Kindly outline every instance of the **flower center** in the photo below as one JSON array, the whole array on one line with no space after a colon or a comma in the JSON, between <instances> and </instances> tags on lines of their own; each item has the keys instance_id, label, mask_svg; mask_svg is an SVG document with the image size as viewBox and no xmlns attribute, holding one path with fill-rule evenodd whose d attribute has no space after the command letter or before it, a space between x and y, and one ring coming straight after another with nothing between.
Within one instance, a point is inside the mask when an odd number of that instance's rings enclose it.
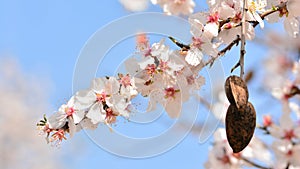
<instances>
[{"instance_id":1,"label":"flower center","mask_svg":"<svg viewBox=\"0 0 300 169\"><path fill-rule=\"evenodd\" d=\"M248 0L248 10L252 13L256 12L257 11L261 11L265 9L263 8L265 8L267 4L266 0L260 0L258 1L250 0L250 3Z\"/></svg>"},{"instance_id":2,"label":"flower center","mask_svg":"<svg viewBox=\"0 0 300 169\"><path fill-rule=\"evenodd\" d=\"M68 107L66 108L65 109L65 113L66 113L68 117L73 115L75 111L76 110L72 107Z\"/></svg>"},{"instance_id":3,"label":"flower center","mask_svg":"<svg viewBox=\"0 0 300 169\"><path fill-rule=\"evenodd\" d=\"M169 98L170 97L175 98L175 93L178 92L179 92L179 90L175 90L174 87L170 87L166 88L164 92L165 92L165 98Z\"/></svg>"},{"instance_id":4,"label":"flower center","mask_svg":"<svg viewBox=\"0 0 300 169\"><path fill-rule=\"evenodd\" d=\"M196 48L201 48L201 47L204 43L201 39L201 38L192 37L193 42L193 46L198 47Z\"/></svg>"},{"instance_id":5,"label":"flower center","mask_svg":"<svg viewBox=\"0 0 300 169\"><path fill-rule=\"evenodd\" d=\"M187 79L187 83L190 85L194 84L195 82L195 77L194 79L193 75L189 76L185 79Z\"/></svg>"},{"instance_id":6,"label":"flower center","mask_svg":"<svg viewBox=\"0 0 300 169\"><path fill-rule=\"evenodd\" d=\"M207 22L210 23L217 23L219 19L219 15L218 12L215 12L215 13L208 16L207 18Z\"/></svg>"},{"instance_id":7,"label":"flower center","mask_svg":"<svg viewBox=\"0 0 300 169\"><path fill-rule=\"evenodd\" d=\"M221 160L223 164L230 164L230 160L229 156L225 155L219 160Z\"/></svg>"},{"instance_id":8,"label":"flower center","mask_svg":"<svg viewBox=\"0 0 300 169\"><path fill-rule=\"evenodd\" d=\"M291 140L294 136L295 138L295 134L293 129L285 131L285 135L284 138L288 140Z\"/></svg>"},{"instance_id":9,"label":"flower center","mask_svg":"<svg viewBox=\"0 0 300 169\"><path fill-rule=\"evenodd\" d=\"M257 8L257 5L255 1L251 1L249 4L248 9L250 12L255 12Z\"/></svg>"},{"instance_id":10,"label":"flower center","mask_svg":"<svg viewBox=\"0 0 300 169\"><path fill-rule=\"evenodd\" d=\"M286 155L288 156L292 156L293 155L293 151L291 150L289 150Z\"/></svg>"},{"instance_id":11,"label":"flower center","mask_svg":"<svg viewBox=\"0 0 300 169\"><path fill-rule=\"evenodd\" d=\"M96 93L96 101L99 102L105 102L106 97L106 93L104 92L100 93Z\"/></svg>"},{"instance_id":12,"label":"flower center","mask_svg":"<svg viewBox=\"0 0 300 169\"><path fill-rule=\"evenodd\" d=\"M116 116L118 115L114 114L114 113L112 109L111 108L107 108L106 111L106 117L105 118L107 123L111 124L116 122Z\"/></svg>"},{"instance_id":13,"label":"flower center","mask_svg":"<svg viewBox=\"0 0 300 169\"><path fill-rule=\"evenodd\" d=\"M159 66L160 70L164 71L168 69L168 63L163 61L160 61Z\"/></svg>"},{"instance_id":14,"label":"flower center","mask_svg":"<svg viewBox=\"0 0 300 169\"><path fill-rule=\"evenodd\" d=\"M66 139L65 133L63 129L59 129L59 130L55 132L52 136L51 142L56 141L54 140L58 141L57 144L61 144L60 143L63 139L67 140Z\"/></svg>"},{"instance_id":15,"label":"flower center","mask_svg":"<svg viewBox=\"0 0 300 169\"><path fill-rule=\"evenodd\" d=\"M156 68L155 64L149 64L146 68L148 76L149 75L153 75L155 72Z\"/></svg>"},{"instance_id":16,"label":"flower center","mask_svg":"<svg viewBox=\"0 0 300 169\"><path fill-rule=\"evenodd\" d=\"M131 80L129 76L130 75L126 75L126 76L121 77L120 82L123 86L128 87L126 86L131 86Z\"/></svg>"}]
</instances>

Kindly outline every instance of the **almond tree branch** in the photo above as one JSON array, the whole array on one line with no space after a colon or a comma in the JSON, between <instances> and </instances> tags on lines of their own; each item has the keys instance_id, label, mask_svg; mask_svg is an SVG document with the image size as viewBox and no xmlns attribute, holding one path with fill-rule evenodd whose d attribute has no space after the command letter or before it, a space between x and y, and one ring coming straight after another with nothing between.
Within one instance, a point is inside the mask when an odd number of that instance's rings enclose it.
<instances>
[{"instance_id":1,"label":"almond tree branch","mask_svg":"<svg viewBox=\"0 0 300 169\"><path fill-rule=\"evenodd\" d=\"M232 41L232 42L219 52L217 56L216 57L212 57L209 61L204 64L205 66L208 65L212 66L215 60L219 57L225 55L226 52L230 50L234 45L238 45L238 44L241 39L239 36L237 38ZM286 2L284 2L277 5L275 6L261 14L260 13L260 17L264 20L266 16L270 15L271 14L281 10L285 8L286 8ZM253 22L251 22L253 27L255 28L259 23L260 22L255 21ZM231 21L227 19L226 22L230 22ZM222 24L225 24L225 22L222 22Z\"/></svg>"},{"instance_id":2,"label":"almond tree branch","mask_svg":"<svg viewBox=\"0 0 300 169\"><path fill-rule=\"evenodd\" d=\"M179 47L183 50L189 50L190 49L190 45L186 45L177 41L176 39L170 36L168 38Z\"/></svg>"},{"instance_id":3,"label":"almond tree branch","mask_svg":"<svg viewBox=\"0 0 300 169\"><path fill-rule=\"evenodd\" d=\"M210 67L212 66L215 60L216 59L221 56L225 55L226 52L230 50L231 50L232 47L236 45L236 46L238 45L240 40L241 40L239 34L232 42L223 49L219 51L216 57L212 57L209 61L204 64L204 66L210 65Z\"/></svg>"}]
</instances>

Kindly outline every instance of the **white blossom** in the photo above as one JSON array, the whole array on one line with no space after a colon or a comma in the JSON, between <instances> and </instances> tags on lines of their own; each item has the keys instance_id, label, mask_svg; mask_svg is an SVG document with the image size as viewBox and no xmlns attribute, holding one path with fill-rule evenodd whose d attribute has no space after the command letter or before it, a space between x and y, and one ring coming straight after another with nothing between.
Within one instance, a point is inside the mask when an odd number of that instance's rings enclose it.
<instances>
[{"instance_id":1,"label":"white blossom","mask_svg":"<svg viewBox=\"0 0 300 169\"><path fill-rule=\"evenodd\" d=\"M260 16L259 13L261 13L265 11L265 7L267 6L267 1L265 0L247 0L246 3L246 8L247 8L249 13L252 14L249 16L253 16L250 18L246 18L249 20L254 20L258 22L259 22L260 27L263 28L264 28L264 22ZM251 18L253 17L253 19Z\"/></svg>"},{"instance_id":2,"label":"white blossom","mask_svg":"<svg viewBox=\"0 0 300 169\"><path fill-rule=\"evenodd\" d=\"M270 134L276 138L282 139L285 140L292 141L296 139L300 139L300 126L294 122L290 116L290 113L283 113L279 121L279 125L273 124L270 126L269 131L270 129Z\"/></svg>"},{"instance_id":3,"label":"white blossom","mask_svg":"<svg viewBox=\"0 0 300 169\"><path fill-rule=\"evenodd\" d=\"M299 162L300 156L300 145L292 145L292 143L286 140L278 140L273 142L272 147L273 148L276 159L275 163L276 169L285 169L289 163L290 167L300 167L300 160Z\"/></svg>"},{"instance_id":4,"label":"white blossom","mask_svg":"<svg viewBox=\"0 0 300 169\"><path fill-rule=\"evenodd\" d=\"M148 6L149 0L119 0L119 1L125 8L126 9L130 11L136 12L137 11L141 11L145 10Z\"/></svg>"},{"instance_id":5,"label":"white blossom","mask_svg":"<svg viewBox=\"0 0 300 169\"><path fill-rule=\"evenodd\" d=\"M268 6L271 7L277 5L281 3L286 2L286 8L284 8L266 17L267 21L271 23L276 22L277 22L281 19L279 18L284 18L283 24L284 24L285 31L292 37L295 38L298 36L300 27L299 24L300 24L298 18L296 18L300 16L299 8L300 2L297 0L269 0L268 2Z\"/></svg>"},{"instance_id":6,"label":"white blossom","mask_svg":"<svg viewBox=\"0 0 300 169\"><path fill-rule=\"evenodd\" d=\"M106 102L109 102L109 98L118 92L120 87L120 83L118 82L116 78L112 77L108 78L97 78L92 81L90 89L81 91L78 92L75 97L77 104L84 108L88 109L87 112L86 116L95 124L105 121L106 113L105 109L103 107Z\"/></svg>"},{"instance_id":7,"label":"white blossom","mask_svg":"<svg viewBox=\"0 0 300 169\"><path fill-rule=\"evenodd\" d=\"M182 14L184 15L188 15L194 12L195 2L192 0L151 0L152 3L160 5L163 9L163 11L169 15L178 15Z\"/></svg>"},{"instance_id":8,"label":"white blossom","mask_svg":"<svg viewBox=\"0 0 300 169\"><path fill-rule=\"evenodd\" d=\"M83 118L85 114L85 112L81 107L74 104L75 100L74 101L74 97L71 97L67 104L63 104L56 113L49 117L49 127L53 129L57 129L61 128L65 125L67 121L71 121L75 124L79 123ZM70 123L69 124L70 126Z\"/></svg>"}]
</instances>

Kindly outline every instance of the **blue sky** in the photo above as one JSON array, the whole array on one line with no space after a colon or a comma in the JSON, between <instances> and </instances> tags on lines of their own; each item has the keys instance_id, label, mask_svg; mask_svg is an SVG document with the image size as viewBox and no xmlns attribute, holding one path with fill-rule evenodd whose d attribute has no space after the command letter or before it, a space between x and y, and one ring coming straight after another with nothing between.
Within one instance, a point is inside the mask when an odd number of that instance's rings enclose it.
<instances>
[{"instance_id":1,"label":"blue sky","mask_svg":"<svg viewBox=\"0 0 300 169\"><path fill-rule=\"evenodd\" d=\"M33 74L46 82L44 90L50 93L49 102L52 104L47 113L52 114L50 113L72 95L72 83L73 73L77 58L82 48L91 35L106 24L120 17L130 14L121 6L117 0L96 0L86 1L36 0L29 0L25 1L18 0L0 1L0 56L6 55L10 55L17 58L24 71ZM116 169L123 168L142 168L146 169L163 168L181 169L182 168L202 168L203 164L207 159L209 141L204 144L199 144L197 136L189 136L173 149L165 153L155 157L142 159L134 159L119 157L111 154L97 147L82 131L72 139L68 140L59 151L69 150L63 156L62 160L66 162L67 168L106 168L108 167ZM160 8L152 6L147 11L156 11L161 12ZM161 130L162 124L157 124L154 133ZM226 61L223 64L233 65L236 61L234 60ZM255 65L255 56L249 63L248 67ZM234 50L230 53L234 55L237 61L238 50ZM249 51L248 55L254 55L262 49L255 51ZM199 118L206 117L200 113ZM126 124L118 126L126 128ZM131 44L133 50L135 44ZM43 112L37 112L42 116ZM249 47L253 47L250 43Z\"/></svg>"}]
</instances>

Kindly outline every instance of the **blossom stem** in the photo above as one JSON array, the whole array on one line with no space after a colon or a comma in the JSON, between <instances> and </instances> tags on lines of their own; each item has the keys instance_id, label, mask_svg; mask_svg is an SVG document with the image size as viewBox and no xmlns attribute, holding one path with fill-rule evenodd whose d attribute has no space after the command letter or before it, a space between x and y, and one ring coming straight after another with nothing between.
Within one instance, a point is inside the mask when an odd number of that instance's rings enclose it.
<instances>
[{"instance_id":1,"label":"blossom stem","mask_svg":"<svg viewBox=\"0 0 300 169\"><path fill-rule=\"evenodd\" d=\"M172 37L168 37L169 39L179 47L183 49L182 50L186 49L184 50L189 50L190 49L190 45L186 45L177 41L176 39Z\"/></svg>"},{"instance_id":2,"label":"blossom stem","mask_svg":"<svg viewBox=\"0 0 300 169\"><path fill-rule=\"evenodd\" d=\"M210 65L210 67L211 67L216 59L221 56L225 55L226 52L230 50L231 50L232 47L236 45L236 46L238 45L240 40L240 36L237 36L236 39L235 39L228 45L223 49L219 51L217 56L216 57L212 57L208 62L206 62L204 66Z\"/></svg>"},{"instance_id":3,"label":"blossom stem","mask_svg":"<svg viewBox=\"0 0 300 169\"><path fill-rule=\"evenodd\" d=\"M243 0L243 10L242 14L241 29L241 39L240 56L239 64L240 66L240 77L243 78L244 72L244 57L246 52L245 47L246 43L245 38L245 23L246 5L247 1L245 0Z\"/></svg>"},{"instance_id":4,"label":"blossom stem","mask_svg":"<svg viewBox=\"0 0 300 169\"><path fill-rule=\"evenodd\" d=\"M266 135L270 134L270 132L267 127L263 126L261 126L257 127L265 132L264 134L268 134Z\"/></svg>"}]
</instances>

